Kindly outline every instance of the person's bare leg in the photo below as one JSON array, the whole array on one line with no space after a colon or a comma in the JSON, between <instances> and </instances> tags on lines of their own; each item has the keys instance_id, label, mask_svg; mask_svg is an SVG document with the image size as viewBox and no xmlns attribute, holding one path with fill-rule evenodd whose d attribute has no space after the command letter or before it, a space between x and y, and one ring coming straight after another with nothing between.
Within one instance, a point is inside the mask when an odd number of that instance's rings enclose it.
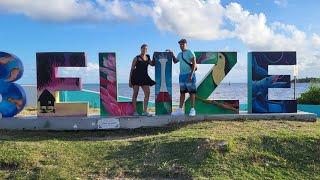
<instances>
[{"instance_id":1,"label":"person's bare leg","mask_svg":"<svg viewBox=\"0 0 320 180\"><path fill-rule=\"evenodd\" d=\"M133 88L132 102L133 106L135 112L137 112L136 107L137 98L139 90L139 86L138 85L134 85Z\"/></svg>"},{"instance_id":2,"label":"person's bare leg","mask_svg":"<svg viewBox=\"0 0 320 180\"><path fill-rule=\"evenodd\" d=\"M182 109L184 104L185 98L185 93L180 93L180 101L179 108L181 108Z\"/></svg>"},{"instance_id":3,"label":"person's bare leg","mask_svg":"<svg viewBox=\"0 0 320 180\"><path fill-rule=\"evenodd\" d=\"M150 86L146 85L142 86L142 88L144 92L144 112L147 112L148 105L150 94Z\"/></svg>"},{"instance_id":4,"label":"person's bare leg","mask_svg":"<svg viewBox=\"0 0 320 180\"><path fill-rule=\"evenodd\" d=\"M195 106L195 97L196 97L194 93L191 93L190 96L191 104L191 108L194 108Z\"/></svg>"}]
</instances>

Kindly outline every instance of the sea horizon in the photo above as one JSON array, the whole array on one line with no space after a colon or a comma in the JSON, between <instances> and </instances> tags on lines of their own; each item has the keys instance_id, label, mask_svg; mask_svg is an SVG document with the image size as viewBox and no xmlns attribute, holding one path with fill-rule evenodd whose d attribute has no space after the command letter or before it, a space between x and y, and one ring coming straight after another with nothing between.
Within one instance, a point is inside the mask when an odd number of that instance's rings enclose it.
<instances>
[{"instance_id":1,"label":"sea horizon","mask_svg":"<svg viewBox=\"0 0 320 180\"><path fill-rule=\"evenodd\" d=\"M247 104L247 83L221 83L210 96L209 99L212 99L239 100L240 104ZM293 83L291 83L291 88L269 89L269 99L277 99L290 100L294 99L294 94ZM35 84L26 84L21 86L25 89L27 97L27 106L36 106L37 92ZM118 83L118 96L126 97L127 98L131 98L132 94L132 89L128 87L128 83ZM100 83L87 83L83 85L82 90L86 90L93 91L99 94L100 90ZM309 83L296 83L296 97L299 97L303 92L307 91L309 87ZM172 83L173 90L172 95L173 99L173 103L179 103L179 83ZM151 93L150 94L150 102L154 102L155 96L154 86L150 88ZM144 95L141 89L138 96L138 100L143 100Z\"/></svg>"}]
</instances>

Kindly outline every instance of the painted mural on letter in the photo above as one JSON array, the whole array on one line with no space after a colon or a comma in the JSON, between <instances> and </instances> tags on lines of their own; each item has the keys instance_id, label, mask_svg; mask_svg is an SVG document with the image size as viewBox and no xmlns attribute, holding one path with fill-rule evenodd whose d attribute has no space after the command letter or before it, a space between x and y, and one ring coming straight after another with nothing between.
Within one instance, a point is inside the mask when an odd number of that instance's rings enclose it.
<instances>
[{"instance_id":1,"label":"painted mural on letter","mask_svg":"<svg viewBox=\"0 0 320 180\"><path fill-rule=\"evenodd\" d=\"M249 107L248 108L249 112L256 113L297 113L297 100L268 100L268 88L291 88L290 75L268 75L268 65L296 65L296 52L252 52L248 54L248 103Z\"/></svg>"},{"instance_id":2,"label":"painted mural on letter","mask_svg":"<svg viewBox=\"0 0 320 180\"><path fill-rule=\"evenodd\" d=\"M117 79L116 58L116 54L114 53L99 53L99 58L100 80L100 112L101 116L132 116L134 113L134 109L132 103L133 102L118 102L118 96ZM137 102L137 111L140 115L141 114L143 110L143 103L141 102Z\"/></svg>"},{"instance_id":3,"label":"painted mural on letter","mask_svg":"<svg viewBox=\"0 0 320 180\"><path fill-rule=\"evenodd\" d=\"M21 78L23 74L24 70L22 62L19 58L12 54L7 53L3 52L0 52L0 93L1 97L0 102L0 117L12 117L22 111L26 103L26 97L25 92L22 87L14 82Z\"/></svg>"},{"instance_id":4,"label":"painted mural on letter","mask_svg":"<svg viewBox=\"0 0 320 180\"><path fill-rule=\"evenodd\" d=\"M200 83L197 88L195 107L197 114L239 114L239 100L212 100L208 98L234 66L237 62L237 52L195 52L197 64L201 65L208 64L215 64L208 73ZM190 98L188 98L185 104L185 110L187 114L190 110L191 106L190 105Z\"/></svg>"},{"instance_id":5,"label":"painted mural on letter","mask_svg":"<svg viewBox=\"0 0 320 180\"><path fill-rule=\"evenodd\" d=\"M172 53L166 52L155 52L153 56L155 60L156 63L155 68L155 79L157 83L155 87L155 97L156 97L155 101L156 107L155 105L156 113L157 115L164 114L171 114L172 110L172 62L173 56L172 58Z\"/></svg>"},{"instance_id":6,"label":"painted mural on letter","mask_svg":"<svg viewBox=\"0 0 320 180\"><path fill-rule=\"evenodd\" d=\"M38 107L38 116L87 116L88 112L88 102L78 103L59 103L58 91L79 91L82 89L81 78L57 78L58 67L86 67L86 58L85 53L79 52L53 52L49 53L37 53L37 75Z\"/></svg>"}]
</instances>

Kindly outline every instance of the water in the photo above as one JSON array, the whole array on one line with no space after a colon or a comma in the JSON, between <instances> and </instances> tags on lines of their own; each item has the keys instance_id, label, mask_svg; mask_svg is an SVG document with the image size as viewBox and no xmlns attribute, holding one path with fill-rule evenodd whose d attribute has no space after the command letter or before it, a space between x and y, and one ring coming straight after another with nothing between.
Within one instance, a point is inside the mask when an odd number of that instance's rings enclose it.
<instances>
[{"instance_id":1,"label":"water","mask_svg":"<svg viewBox=\"0 0 320 180\"><path fill-rule=\"evenodd\" d=\"M247 84L243 83L233 83L231 84L222 84L218 86L218 87L210 97L216 99L235 100L239 99L240 104L247 104ZM281 89L269 89L269 99L281 99L288 100L293 99L294 95L293 85L292 83L292 88L288 89L287 88ZM35 85L23 85L27 95L27 106L36 106L36 100L37 98L36 93L36 89ZM131 97L132 95L132 89L126 84L118 84L118 96ZM298 97L304 92L308 89L309 85L308 83L298 83L296 87L296 93ZM173 85L173 94L172 98L175 105L179 102L179 84L175 83ZM99 84L84 84L82 89L85 89L99 92ZM150 102L154 102L155 98L154 87L151 87ZM140 88L138 99L143 101L143 92Z\"/></svg>"}]
</instances>

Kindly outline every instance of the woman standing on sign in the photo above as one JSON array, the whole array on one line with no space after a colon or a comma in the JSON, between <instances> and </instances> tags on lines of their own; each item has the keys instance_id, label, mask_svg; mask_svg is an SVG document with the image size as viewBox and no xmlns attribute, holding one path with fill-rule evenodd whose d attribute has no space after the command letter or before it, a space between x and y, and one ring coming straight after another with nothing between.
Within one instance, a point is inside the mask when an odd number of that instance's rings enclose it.
<instances>
[{"instance_id":1,"label":"woman standing on sign","mask_svg":"<svg viewBox=\"0 0 320 180\"><path fill-rule=\"evenodd\" d=\"M152 80L148 74L148 67L149 65L153 66L155 65L155 61L151 59L149 55L147 54L148 48L149 47L145 44L144 43L141 47L141 53L138 55L133 59L130 74L129 83L129 87L134 89L133 90L132 100L135 112L134 115L138 115L136 107L137 98L140 86L141 87L142 87L145 96L144 99L144 104L143 115L149 115L147 108L148 108L148 104L150 93L150 86L156 85L155 81Z\"/></svg>"}]
</instances>

